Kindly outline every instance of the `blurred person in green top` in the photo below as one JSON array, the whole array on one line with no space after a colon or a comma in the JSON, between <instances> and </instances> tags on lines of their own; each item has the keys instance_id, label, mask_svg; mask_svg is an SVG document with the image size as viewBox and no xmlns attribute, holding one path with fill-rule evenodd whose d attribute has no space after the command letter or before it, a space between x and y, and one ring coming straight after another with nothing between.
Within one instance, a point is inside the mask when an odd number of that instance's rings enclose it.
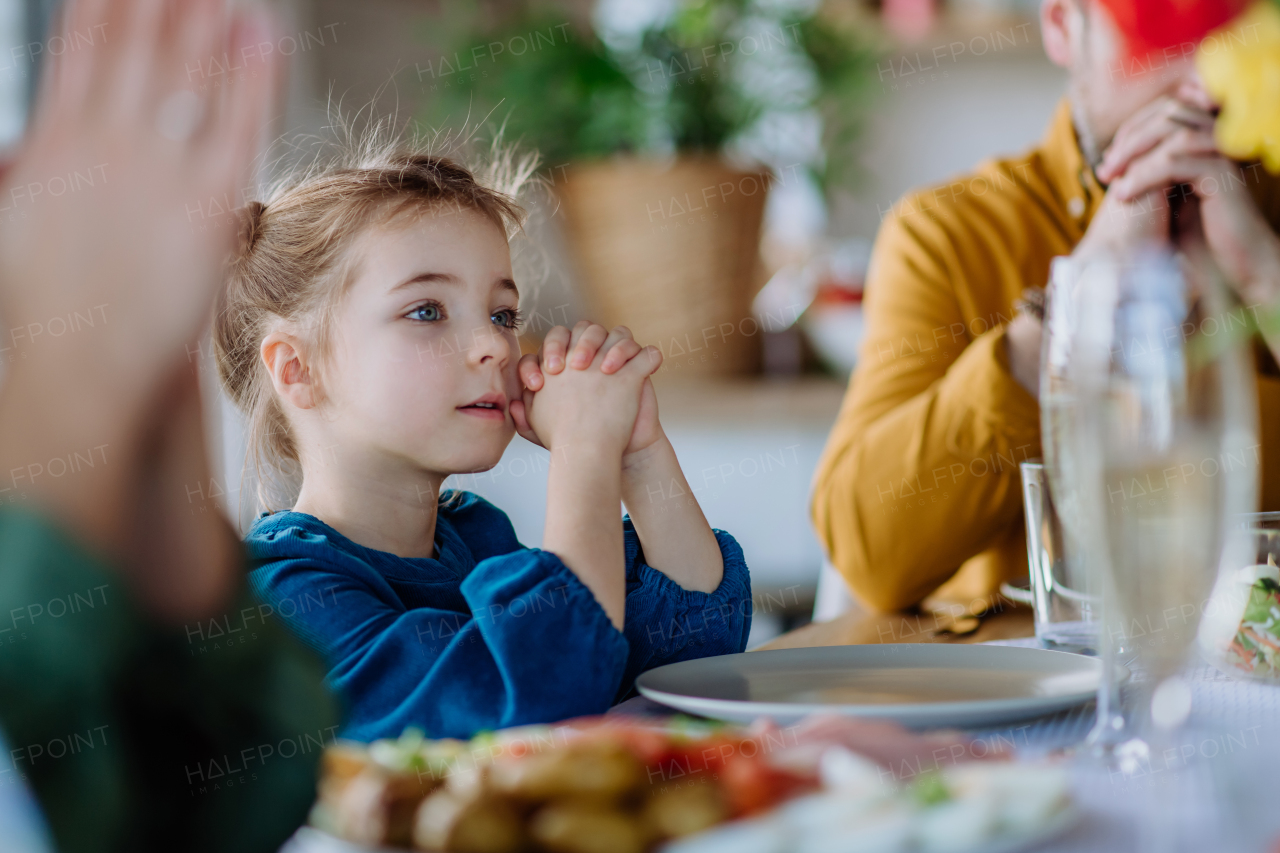
<instances>
[{"instance_id":1,"label":"blurred person in green top","mask_svg":"<svg viewBox=\"0 0 1280 853\"><path fill-rule=\"evenodd\" d=\"M42 844L21 806L26 787L35 795L55 848L62 851L178 849L243 853L275 850L302 821L312 800L320 746L332 740L336 718L317 663L287 635L270 610L246 596L240 539L216 508L192 505L190 491L209 482L194 354L237 232L234 216L192 217L245 186L278 86L278 68L253 47L271 40L272 23L258 12L230 12L226 0L75 0L55 31L82 35L45 70L31 128L0 192L13 211L0 226L0 314L10 351L0 390L0 726L6 746L0 765L0 843ZM210 82L188 71L224 55L253 57L254 69ZM93 312L94 325L74 321Z\"/></svg>"}]
</instances>

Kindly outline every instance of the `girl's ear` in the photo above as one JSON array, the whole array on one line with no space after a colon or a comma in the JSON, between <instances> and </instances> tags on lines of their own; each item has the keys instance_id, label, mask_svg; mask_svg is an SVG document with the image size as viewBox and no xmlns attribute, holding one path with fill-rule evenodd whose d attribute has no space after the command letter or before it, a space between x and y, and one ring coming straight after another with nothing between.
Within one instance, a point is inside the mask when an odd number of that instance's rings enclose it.
<instances>
[{"instance_id":1,"label":"girl's ear","mask_svg":"<svg viewBox=\"0 0 1280 853\"><path fill-rule=\"evenodd\" d=\"M265 336L260 347L260 356L270 375L275 392L282 399L299 409L310 409L318 404L318 394L301 341L293 335L281 330L275 330Z\"/></svg>"}]
</instances>

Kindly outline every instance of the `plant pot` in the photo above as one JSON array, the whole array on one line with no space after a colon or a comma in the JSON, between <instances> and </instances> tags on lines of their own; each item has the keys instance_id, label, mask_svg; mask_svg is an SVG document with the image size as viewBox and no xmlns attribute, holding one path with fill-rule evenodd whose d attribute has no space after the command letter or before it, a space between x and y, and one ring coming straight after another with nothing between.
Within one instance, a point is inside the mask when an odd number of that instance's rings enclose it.
<instances>
[{"instance_id":1,"label":"plant pot","mask_svg":"<svg viewBox=\"0 0 1280 853\"><path fill-rule=\"evenodd\" d=\"M758 286L759 241L769 177L767 173L737 171L712 158L680 157L670 164L634 158L573 165L556 184L568 244L577 264L591 318L608 326L627 325L639 343L657 345L665 356L661 376L742 375L759 370L762 331L752 315L751 304Z\"/></svg>"}]
</instances>

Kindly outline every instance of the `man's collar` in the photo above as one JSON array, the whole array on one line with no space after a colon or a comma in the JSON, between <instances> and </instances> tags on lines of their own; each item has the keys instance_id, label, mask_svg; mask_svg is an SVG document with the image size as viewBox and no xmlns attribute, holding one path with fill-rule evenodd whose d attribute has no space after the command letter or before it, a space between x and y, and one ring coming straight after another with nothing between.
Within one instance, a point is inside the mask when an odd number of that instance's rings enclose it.
<instances>
[{"instance_id":1,"label":"man's collar","mask_svg":"<svg viewBox=\"0 0 1280 853\"><path fill-rule=\"evenodd\" d=\"M1064 97L1058 105L1040 145L1046 174L1067 213L1080 227L1083 232L1101 204L1105 192L1082 154L1072 115L1071 103Z\"/></svg>"}]
</instances>

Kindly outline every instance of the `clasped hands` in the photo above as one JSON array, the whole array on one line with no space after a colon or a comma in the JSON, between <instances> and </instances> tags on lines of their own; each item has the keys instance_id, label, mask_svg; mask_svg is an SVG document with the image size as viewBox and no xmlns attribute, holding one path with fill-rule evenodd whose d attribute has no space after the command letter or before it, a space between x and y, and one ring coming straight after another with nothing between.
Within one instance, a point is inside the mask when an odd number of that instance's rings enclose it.
<instances>
[{"instance_id":1,"label":"clasped hands","mask_svg":"<svg viewBox=\"0 0 1280 853\"><path fill-rule=\"evenodd\" d=\"M522 398L511 402L510 409L518 433L527 440L553 451L571 447L594 447L618 456L623 462L656 444L663 436L654 389L649 377L662 366L662 354L655 346L640 347L626 327L619 326L610 331L600 325L581 320L572 330L558 325L548 333L538 353L523 356L518 366Z\"/></svg>"},{"instance_id":2,"label":"clasped hands","mask_svg":"<svg viewBox=\"0 0 1280 853\"><path fill-rule=\"evenodd\" d=\"M1167 243L1172 240L1201 239L1245 306L1273 305L1280 301L1280 240L1258 208L1248 188L1260 180L1260 163L1242 167L1219 152L1213 135L1217 106L1200 84L1194 82L1183 84L1173 96L1158 97L1121 125L1094 172L1107 189L1104 200L1072 255L1088 263L1089 258L1123 253L1145 243ZM1007 336L1011 374L1033 395L1038 394L1041 333L1039 320L1021 314L1008 325ZM1175 199L1180 199L1176 229L1170 229Z\"/></svg>"},{"instance_id":3,"label":"clasped hands","mask_svg":"<svg viewBox=\"0 0 1280 853\"><path fill-rule=\"evenodd\" d=\"M1181 199L1174 239L1201 239L1243 302L1248 306L1273 302L1280 293L1280 242L1248 190L1262 178L1260 163L1242 167L1219 152L1213 135L1217 106L1202 86L1194 82L1182 84L1175 95L1156 99L1130 118L1117 132L1095 173L1109 187L1102 207L1077 250L1078 255L1103 247L1114 249L1152 241L1170 240L1169 215L1176 200Z\"/></svg>"}]
</instances>

